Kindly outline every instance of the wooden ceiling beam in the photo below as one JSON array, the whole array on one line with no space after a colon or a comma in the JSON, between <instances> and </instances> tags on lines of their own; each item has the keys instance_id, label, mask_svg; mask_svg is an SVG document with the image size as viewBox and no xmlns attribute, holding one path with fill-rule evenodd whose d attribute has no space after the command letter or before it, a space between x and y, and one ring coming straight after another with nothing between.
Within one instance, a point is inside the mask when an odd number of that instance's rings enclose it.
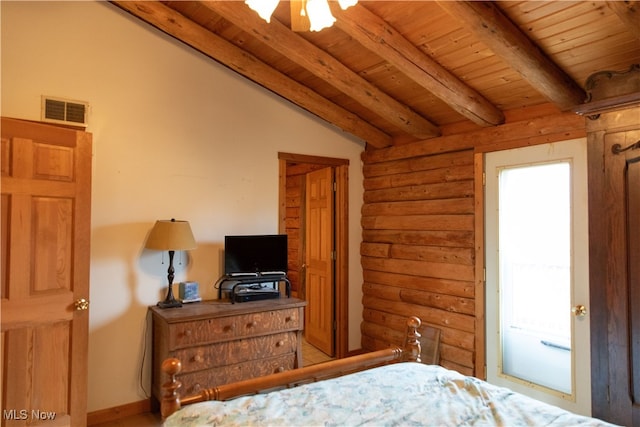
<instances>
[{"instance_id":1,"label":"wooden ceiling beam","mask_svg":"<svg viewBox=\"0 0 640 427\"><path fill-rule=\"evenodd\" d=\"M382 19L358 3L344 11L333 3L332 12L337 20L335 25L356 40L365 47L392 65L405 75L443 101L456 111L475 123L482 126L495 126L504 123L505 117L501 110L492 104L479 93L461 81L455 76L414 45L396 30Z\"/></svg>"},{"instance_id":2,"label":"wooden ceiling beam","mask_svg":"<svg viewBox=\"0 0 640 427\"><path fill-rule=\"evenodd\" d=\"M116 5L144 21L185 43L195 49L227 66L242 75L272 91L317 116L365 141L374 147L380 148L392 145L392 137L353 114L262 62L257 58L197 24L159 2L121 1L111 1Z\"/></svg>"},{"instance_id":3,"label":"wooden ceiling beam","mask_svg":"<svg viewBox=\"0 0 640 427\"><path fill-rule=\"evenodd\" d=\"M625 25L629 31L640 41L640 1L633 0L619 1L610 1L612 0L606 2L608 6L618 17Z\"/></svg>"},{"instance_id":4,"label":"wooden ceiling beam","mask_svg":"<svg viewBox=\"0 0 640 427\"><path fill-rule=\"evenodd\" d=\"M298 35L272 17L271 22L266 24L256 13L247 7L239 7L235 2L213 1L204 1L200 3L243 30L257 38L292 61L296 63L338 90L346 94L360 104L406 133L417 138L425 139L440 136L440 131L437 126L408 107L394 99L364 79L333 57Z\"/></svg>"},{"instance_id":5,"label":"wooden ceiling beam","mask_svg":"<svg viewBox=\"0 0 640 427\"><path fill-rule=\"evenodd\" d=\"M438 4L453 17L462 21L466 26L470 30L497 55L503 59L508 65L518 72L538 91L562 110L570 110L573 106L583 103L586 96L581 87L544 54L508 17L503 14L496 4L490 1L458 1L438 0Z\"/></svg>"}]
</instances>

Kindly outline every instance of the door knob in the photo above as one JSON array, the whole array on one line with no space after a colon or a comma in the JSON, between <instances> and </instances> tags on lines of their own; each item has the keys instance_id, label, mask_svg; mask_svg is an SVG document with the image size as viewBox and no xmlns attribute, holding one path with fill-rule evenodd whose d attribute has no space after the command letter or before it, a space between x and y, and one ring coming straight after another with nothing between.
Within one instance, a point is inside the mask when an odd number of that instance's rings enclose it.
<instances>
[{"instance_id":1,"label":"door knob","mask_svg":"<svg viewBox=\"0 0 640 427\"><path fill-rule=\"evenodd\" d=\"M585 306L583 305L576 305L576 306L572 308L572 313L577 317L583 317L587 314L587 310Z\"/></svg>"},{"instance_id":2,"label":"door knob","mask_svg":"<svg viewBox=\"0 0 640 427\"><path fill-rule=\"evenodd\" d=\"M79 311L81 311L88 310L89 306L89 301L84 298L82 298L75 301L74 305L76 310Z\"/></svg>"}]
</instances>

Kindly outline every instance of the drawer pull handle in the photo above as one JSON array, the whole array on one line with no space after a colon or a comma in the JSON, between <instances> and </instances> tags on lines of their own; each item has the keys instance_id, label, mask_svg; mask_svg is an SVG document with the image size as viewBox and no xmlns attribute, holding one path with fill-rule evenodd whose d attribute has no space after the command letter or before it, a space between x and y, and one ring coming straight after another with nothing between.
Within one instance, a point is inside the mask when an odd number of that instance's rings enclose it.
<instances>
[{"instance_id":1,"label":"drawer pull handle","mask_svg":"<svg viewBox=\"0 0 640 427\"><path fill-rule=\"evenodd\" d=\"M232 332L234 330L234 326L232 325L226 325L223 329L224 332Z\"/></svg>"},{"instance_id":2,"label":"drawer pull handle","mask_svg":"<svg viewBox=\"0 0 640 427\"><path fill-rule=\"evenodd\" d=\"M281 366L277 368L276 368L275 372L278 373L286 371L284 370L286 369L282 366Z\"/></svg>"},{"instance_id":3,"label":"drawer pull handle","mask_svg":"<svg viewBox=\"0 0 640 427\"><path fill-rule=\"evenodd\" d=\"M203 362L203 358L202 355L198 354L193 357L193 361L199 363Z\"/></svg>"},{"instance_id":4,"label":"drawer pull handle","mask_svg":"<svg viewBox=\"0 0 640 427\"><path fill-rule=\"evenodd\" d=\"M255 328L253 327L257 326L257 322L256 321L252 321L247 324L247 328Z\"/></svg>"},{"instance_id":5,"label":"drawer pull handle","mask_svg":"<svg viewBox=\"0 0 640 427\"><path fill-rule=\"evenodd\" d=\"M290 322L292 321L292 317L291 316L287 316L285 319L285 322Z\"/></svg>"},{"instance_id":6,"label":"drawer pull handle","mask_svg":"<svg viewBox=\"0 0 640 427\"><path fill-rule=\"evenodd\" d=\"M276 347L280 347L284 346L284 342L285 341L281 340L276 343Z\"/></svg>"},{"instance_id":7,"label":"drawer pull handle","mask_svg":"<svg viewBox=\"0 0 640 427\"><path fill-rule=\"evenodd\" d=\"M185 330L184 333L185 336L190 337L192 335L192 331L190 330Z\"/></svg>"},{"instance_id":8,"label":"drawer pull handle","mask_svg":"<svg viewBox=\"0 0 640 427\"><path fill-rule=\"evenodd\" d=\"M199 392L201 389L201 385L199 383L195 383L197 384L194 384L192 388L193 392Z\"/></svg>"}]
</instances>

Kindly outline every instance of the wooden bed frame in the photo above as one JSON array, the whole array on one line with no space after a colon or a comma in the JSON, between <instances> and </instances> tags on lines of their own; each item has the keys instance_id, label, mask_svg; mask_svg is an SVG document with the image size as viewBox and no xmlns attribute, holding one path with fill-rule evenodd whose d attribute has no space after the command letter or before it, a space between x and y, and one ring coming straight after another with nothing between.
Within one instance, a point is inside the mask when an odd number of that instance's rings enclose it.
<instances>
[{"instance_id":1,"label":"wooden bed frame","mask_svg":"<svg viewBox=\"0 0 640 427\"><path fill-rule=\"evenodd\" d=\"M169 381L162 386L165 393L161 402L161 414L164 419L186 405L211 400L226 400L236 397L267 392L336 377L390 363L406 361L420 362L421 349L419 328L421 324L419 317L411 316L407 322L407 334L404 347L394 347L318 364L256 378L210 388L203 390L197 394L181 398L179 394L180 381L175 378L181 372L182 366L180 361L175 358L166 359L162 365L162 369L169 377Z\"/></svg>"}]
</instances>

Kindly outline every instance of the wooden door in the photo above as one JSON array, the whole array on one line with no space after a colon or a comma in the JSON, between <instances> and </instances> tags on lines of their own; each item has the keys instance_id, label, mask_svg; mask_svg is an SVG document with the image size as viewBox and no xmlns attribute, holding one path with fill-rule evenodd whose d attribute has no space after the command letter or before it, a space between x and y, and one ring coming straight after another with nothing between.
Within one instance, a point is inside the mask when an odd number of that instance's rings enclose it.
<instances>
[{"instance_id":1,"label":"wooden door","mask_svg":"<svg viewBox=\"0 0 640 427\"><path fill-rule=\"evenodd\" d=\"M589 141L590 229L590 272L592 319L592 336L591 340L593 415L619 425L640 426L640 154L640 135L639 108L604 115L596 122L590 123Z\"/></svg>"},{"instance_id":2,"label":"wooden door","mask_svg":"<svg viewBox=\"0 0 640 427\"><path fill-rule=\"evenodd\" d=\"M89 285L91 158L91 135L83 132L31 122L2 118L1 157L1 236L2 252L1 297L2 319L1 333L2 425L37 425L39 420L49 426L86 426L87 384L88 305Z\"/></svg>"},{"instance_id":3,"label":"wooden door","mask_svg":"<svg viewBox=\"0 0 640 427\"><path fill-rule=\"evenodd\" d=\"M305 336L308 342L330 356L334 356L334 203L334 186L333 169L329 167L309 173L306 177L306 198L305 253L306 267L305 278L307 303L305 318Z\"/></svg>"}]
</instances>

